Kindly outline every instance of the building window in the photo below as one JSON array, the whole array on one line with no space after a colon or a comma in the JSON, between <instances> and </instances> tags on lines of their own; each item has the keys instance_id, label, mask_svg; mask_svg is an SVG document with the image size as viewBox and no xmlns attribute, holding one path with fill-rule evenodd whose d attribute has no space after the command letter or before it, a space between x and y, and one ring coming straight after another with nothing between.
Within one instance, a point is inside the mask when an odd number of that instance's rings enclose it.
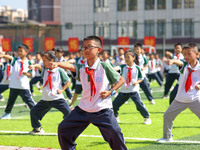
<instances>
[{"instance_id":1,"label":"building window","mask_svg":"<svg viewBox=\"0 0 200 150\"><path fill-rule=\"evenodd\" d=\"M118 11L126 11L126 0L118 0Z\"/></svg>"},{"instance_id":2,"label":"building window","mask_svg":"<svg viewBox=\"0 0 200 150\"><path fill-rule=\"evenodd\" d=\"M187 36L191 36L189 37L193 36L194 32L194 24L192 20L193 19L185 19L184 22L184 35Z\"/></svg>"},{"instance_id":3,"label":"building window","mask_svg":"<svg viewBox=\"0 0 200 150\"><path fill-rule=\"evenodd\" d=\"M155 1L153 0L145 0L145 10L153 10L154 8Z\"/></svg>"},{"instance_id":4,"label":"building window","mask_svg":"<svg viewBox=\"0 0 200 150\"><path fill-rule=\"evenodd\" d=\"M172 7L172 8L176 9L177 8L182 8L182 0L173 0Z\"/></svg>"},{"instance_id":5,"label":"building window","mask_svg":"<svg viewBox=\"0 0 200 150\"><path fill-rule=\"evenodd\" d=\"M100 36L104 38L108 38L109 36L109 23L107 22L96 22L95 25L95 35Z\"/></svg>"},{"instance_id":6,"label":"building window","mask_svg":"<svg viewBox=\"0 0 200 150\"><path fill-rule=\"evenodd\" d=\"M154 20L146 20L145 23L145 36L154 36L155 34L155 25Z\"/></svg>"},{"instance_id":7,"label":"building window","mask_svg":"<svg viewBox=\"0 0 200 150\"><path fill-rule=\"evenodd\" d=\"M128 25L128 36L130 37L137 38L137 21L130 21Z\"/></svg>"},{"instance_id":8,"label":"building window","mask_svg":"<svg viewBox=\"0 0 200 150\"><path fill-rule=\"evenodd\" d=\"M194 0L184 0L184 8L194 8Z\"/></svg>"},{"instance_id":9,"label":"building window","mask_svg":"<svg viewBox=\"0 0 200 150\"><path fill-rule=\"evenodd\" d=\"M159 37L163 37L161 36L165 35L166 31L166 21L164 20L158 20L157 23L157 36Z\"/></svg>"},{"instance_id":10,"label":"building window","mask_svg":"<svg viewBox=\"0 0 200 150\"><path fill-rule=\"evenodd\" d=\"M94 11L99 13L102 12L108 12L109 10L109 0L94 0Z\"/></svg>"},{"instance_id":11,"label":"building window","mask_svg":"<svg viewBox=\"0 0 200 150\"><path fill-rule=\"evenodd\" d=\"M157 0L157 9L166 9L166 0Z\"/></svg>"},{"instance_id":12,"label":"building window","mask_svg":"<svg viewBox=\"0 0 200 150\"><path fill-rule=\"evenodd\" d=\"M128 36L127 23L127 21L118 21L118 35L119 37Z\"/></svg>"},{"instance_id":13,"label":"building window","mask_svg":"<svg viewBox=\"0 0 200 150\"><path fill-rule=\"evenodd\" d=\"M137 0L129 0L129 11L133 10L137 10Z\"/></svg>"},{"instance_id":14,"label":"building window","mask_svg":"<svg viewBox=\"0 0 200 150\"><path fill-rule=\"evenodd\" d=\"M172 35L175 36L182 36L182 24L181 19L173 19L172 22Z\"/></svg>"}]
</instances>

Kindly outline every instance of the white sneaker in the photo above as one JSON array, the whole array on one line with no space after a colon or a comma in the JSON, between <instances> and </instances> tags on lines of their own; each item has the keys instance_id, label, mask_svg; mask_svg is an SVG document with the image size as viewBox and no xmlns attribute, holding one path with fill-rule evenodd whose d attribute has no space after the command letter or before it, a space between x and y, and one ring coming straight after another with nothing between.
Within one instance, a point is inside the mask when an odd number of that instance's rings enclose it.
<instances>
[{"instance_id":1,"label":"white sneaker","mask_svg":"<svg viewBox=\"0 0 200 150\"><path fill-rule=\"evenodd\" d=\"M72 102L72 99L67 99L67 102L70 103Z\"/></svg>"},{"instance_id":2,"label":"white sneaker","mask_svg":"<svg viewBox=\"0 0 200 150\"><path fill-rule=\"evenodd\" d=\"M0 100L1 101L5 101L5 98L3 96Z\"/></svg>"},{"instance_id":3,"label":"white sneaker","mask_svg":"<svg viewBox=\"0 0 200 150\"><path fill-rule=\"evenodd\" d=\"M5 113L0 119L11 119L11 117L10 113Z\"/></svg>"},{"instance_id":4,"label":"white sneaker","mask_svg":"<svg viewBox=\"0 0 200 150\"><path fill-rule=\"evenodd\" d=\"M156 104L154 100L151 100L150 103L151 104L155 105Z\"/></svg>"},{"instance_id":5,"label":"white sneaker","mask_svg":"<svg viewBox=\"0 0 200 150\"><path fill-rule=\"evenodd\" d=\"M151 119L149 118L145 118L144 124L146 125L150 125L151 123Z\"/></svg>"},{"instance_id":6,"label":"white sneaker","mask_svg":"<svg viewBox=\"0 0 200 150\"><path fill-rule=\"evenodd\" d=\"M172 142L173 140L172 136L171 138L167 139L163 138L157 140L157 142L163 143L168 142Z\"/></svg>"},{"instance_id":7,"label":"white sneaker","mask_svg":"<svg viewBox=\"0 0 200 150\"><path fill-rule=\"evenodd\" d=\"M44 134L45 133L42 127L38 127L40 128L35 128L30 132L28 133L31 134Z\"/></svg>"},{"instance_id":8,"label":"white sneaker","mask_svg":"<svg viewBox=\"0 0 200 150\"><path fill-rule=\"evenodd\" d=\"M32 96L36 96L33 92L32 95Z\"/></svg>"},{"instance_id":9,"label":"white sneaker","mask_svg":"<svg viewBox=\"0 0 200 150\"><path fill-rule=\"evenodd\" d=\"M42 93L42 90L40 88L39 92Z\"/></svg>"},{"instance_id":10,"label":"white sneaker","mask_svg":"<svg viewBox=\"0 0 200 150\"><path fill-rule=\"evenodd\" d=\"M119 117L116 117L117 122L119 123L120 121Z\"/></svg>"},{"instance_id":11,"label":"white sneaker","mask_svg":"<svg viewBox=\"0 0 200 150\"><path fill-rule=\"evenodd\" d=\"M165 99L170 97L168 95L164 95L162 98Z\"/></svg>"}]
</instances>

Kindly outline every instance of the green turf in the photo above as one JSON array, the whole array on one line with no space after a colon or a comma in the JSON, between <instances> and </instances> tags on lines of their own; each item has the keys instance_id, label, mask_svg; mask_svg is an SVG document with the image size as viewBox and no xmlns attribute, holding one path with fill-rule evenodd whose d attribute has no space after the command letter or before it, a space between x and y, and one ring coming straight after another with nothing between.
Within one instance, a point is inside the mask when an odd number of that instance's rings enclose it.
<instances>
[{"instance_id":1,"label":"green turf","mask_svg":"<svg viewBox=\"0 0 200 150\"><path fill-rule=\"evenodd\" d=\"M157 139L162 137L162 133L163 115L168 107L168 99L161 99L163 92L163 88L158 87L157 83L153 83L151 86L153 91L153 94L156 99L156 105L152 105L147 101L145 95L141 94L144 103L151 115L152 125L143 125L144 120L137 110L134 103L129 99L129 103L123 105L120 109L119 114L120 122L119 124L125 137L129 137L148 138ZM27 135L4 133L0 133L0 145L20 146L35 147L43 147L60 148L58 141L57 136L39 136ZM190 110L186 110L179 115L174 122L173 135L174 140L191 140L196 141L200 140L199 120ZM27 132L32 130L31 126L29 113L29 109L23 106L13 108L12 114L13 120L0 120L0 130L15 131L23 131ZM185 144L175 143L159 144L155 142L148 141L130 140L130 139L125 141L128 149L133 150L166 150L172 149L181 150L188 150L192 149L193 150L200 149L200 144ZM108 144L101 138L82 137L78 137L76 141L78 150L94 150L110 149ZM54 109L52 109L43 119L41 123L46 133L57 133L57 128L58 124L62 121L62 114ZM88 135L101 135L97 127L91 125L81 134ZM41 96L35 96L33 100L38 101L41 99ZM8 96L8 90L3 94L6 99ZM22 101L19 97L15 103L22 103ZM0 115L2 115L4 111L1 107L0 111ZM6 104L6 102L0 102L1 106ZM41 94L37 91L36 89L36 94Z\"/></svg>"}]
</instances>

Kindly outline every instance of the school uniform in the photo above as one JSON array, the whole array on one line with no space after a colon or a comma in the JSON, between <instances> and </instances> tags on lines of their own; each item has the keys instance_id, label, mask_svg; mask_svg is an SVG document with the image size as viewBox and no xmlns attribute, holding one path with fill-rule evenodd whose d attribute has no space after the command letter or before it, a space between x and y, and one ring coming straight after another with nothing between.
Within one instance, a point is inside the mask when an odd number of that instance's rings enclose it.
<instances>
[{"instance_id":1,"label":"school uniform","mask_svg":"<svg viewBox=\"0 0 200 150\"><path fill-rule=\"evenodd\" d=\"M65 91L68 98L71 99L72 97L71 90L70 92L69 86ZM65 62L66 61L63 56L62 56L60 60L57 58L56 57L56 62ZM62 85L64 85L63 83ZM69 76L69 75L68 74L68 76ZM70 74L70 76L71 76L71 75ZM73 79L72 78L72 80L73 80Z\"/></svg>"},{"instance_id":2,"label":"school uniform","mask_svg":"<svg viewBox=\"0 0 200 150\"><path fill-rule=\"evenodd\" d=\"M35 68L35 77L32 78L30 82L30 89L31 93L35 92L33 90L33 84L37 84L35 83L40 82L42 85L43 83L43 77L42 79L41 74L38 68ZM41 59L38 63L37 61L37 64L43 65L43 61Z\"/></svg>"},{"instance_id":3,"label":"school uniform","mask_svg":"<svg viewBox=\"0 0 200 150\"><path fill-rule=\"evenodd\" d=\"M109 65L100 61L99 57L91 68L89 67L86 60L85 64L79 64L75 65L76 69L75 78L82 83L83 90L81 99L77 107L73 110L69 116L64 119L60 124L58 128L58 135L61 149L66 150L71 150L76 148L75 140L84 130L87 126L91 123L98 127L101 132L103 137L109 144L112 149L119 150L127 150L124 139L123 135L119 126L116 120L112 110L112 104L111 95L104 99L99 95L103 91L109 91L110 87L110 84L113 84L119 81L120 75ZM93 76L92 74L93 71Z\"/></svg>"},{"instance_id":4,"label":"school uniform","mask_svg":"<svg viewBox=\"0 0 200 150\"><path fill-rule=\"evenodd\" d=\"M52 107L57 109L63 113L63 118L65 118L71 111L67 103L64 98L64 96L61 92L61 94L56 93L59 88L61 91L62 87L62 83L66 83L65 84L69 81L69 78L63 69L59 68L56 68L52 70L47 69L43 67L41 75L44 79L42 94L42 100L37 103L31 110L30 114L31 118L31 123L33 128L37 128L41 127L41 122L40 124L39 120L42 120L43 117Z\"/></svg>"},{"instance_id":5,"label":"school uniform","mask_svg":"<svg viewBox=\"0 0 200 150\"><path fill-rule=\"evenodd\" d=\"M114 59L115 61L114 66L119 66L123 64L125 64L125 60L124 55L120 56L116 56ZM122 59L119 58L122 57Z\"/></svg>"},{"instance_id":6,"label":"school uniform","mask_svg":"<svg viewBox=\"0 0 200 150\"><path fill-rule=\"evenodd\" d=\"M169 91L175 80L178 80L180 75L179 68L180 67L174 64L172 64L168 73L166 77L165 89L164 90L164 95L168 95ZM185 58L183 56L181 53L180 56L174 55L173 56L171 59L177 59L181 60Z\"/></svg>"},{"instance_id":7,"label":"school uniform","mask_svg":"<svg viewBox=\"0 0 200 150\"><path fill-rule=\"evenodd\" d=\"M139 93L139 85L138 83L135 87L133 84L135 82L139 80L143 80L143 77L140 69L139 66L138 66L134 64L134 65L130 67L127 65L121 65L121 73L123 77L126 81L122 86L118 95L113 102L113 108L115 117L119 116L118 115L119 108L130 98L132 99L135 104L137 109L141 114L144 118L149 118L149 114L145 106L141 100ZM128 77L131 73L131 81L129 81L131 83L126 83L128 82Z\"/></svg>"},{"instance_id":8,"label":"school uniform","mask_svg":"<svg viewBox=\"0 0 200 150\"><path fill-rule=\"evenodd\" d=\"M75 88L75 93L77 94L81 94L82 92L82 86L81 81L80 83L77 79L76 81ZM79 64L83 64L86 62L83 62L83 58L82 57L79 57L75 58L75 61L76 65Z\"/></svg>"},{"instance_id":9,"label":"school uniform","mask_svg":"<svg viewBox=\"0 0 200 150\"><path fill-rule=\"evenodd\" d=\"M196 86L199 82L200 84L200 65L198 61L197 65L193 68L191 68L191 66L186 62L184 62L183 66L180 71L180 76L179 83L178 92L175 98L175 99L167 110L164 115L163 138L168 139L172 137L172 130L173 122L177 115L179 114L187 108L189 108L192 112L196 114L199 119L200 119L200 91L195 89L195 84ZM191 82L187 82L189 78L187 77L191 77ZM186 83L191 83L191 85L189 84Z\"/></svg>"},{"instance_id":10,"label":"school uniform","mask_svg":"<svg viewBox=\"0 0 200 150\"><path fill-rule=\"evenodd\" d=\"M4 75L2 80L0 84L0 99L4 98L3 97L1 94L6 90L9 89L10 78L12 67L10 63L4 62L2 66L3 72L4 70Z\"/></svg>"},{"instance_id":11,"label":"school uniform","mask_svg":"<svg viewBox=\"0 0 200 150\"><path fill-rule=\"evenodd\" d=\"M141 88L144 92L148 100L151 101L154 99L151 93L151 90L148 82L146 76L146 72L147 68L146 70L141 70L143 78L144 78L142 82L140 83L139 84ZM146 57L144 57L141 53L138 57L139 62L139 66L140 68L144 68L144 66L148 65L148 63Z\"/></svg>"},{"instance_id":12,"label":"school uniform","mask_svg":"<svg viewBox=\"0 0 200 150\"><path fill-rule=\"evenodd\" d=\"M110 60L111 59L105 59L107 60L102 60L102 62L109 64L113 67L113 65Z\"/></svg>"},{"instance_id":13,"label":"school uniform","mask_svg":"<svg viewBox=\"0 0 200 150\"><path fill-rule=\"evenodd\" d=\"M156 67L156 61L154 58L153 60L149 60L148 65L148 77L151 82L151 79L155 79L160 86L162 86L162 82L156 72L157 72Z\"/></svg>"},{"instance_id":14,"label":"school uniform","mask_svg":"<svg viewBox=\"0 0 200 150\"><path fill-rule=\"evenodd\" d=\"M10 91L7 105L5 111L6 113L10 113L14 105L16 98L17 100L18 95L20 95L22 99L29 107L31 109L35 104L34 100L32 98L30 91L30 87L28 83L29 83L29 78L25 75L23 75L23 72L27 72L31 73L32 71L33 70L29 70L29 65L31 65L31 63L26 57L25 61L21 62L23 61L18 57L13 57L11 62L12 68L12 73L10 76L10 81L9 85Z\"/></svg>"},{"instance_id":15,"label":"school uniform","mask_svg":"<svg viewBox=\"0 0 200 150\"><path fill-rule=\"evenodd\" d=\"M161 81L163 82L163 75L162 77L161 71L162 61L160 59L156 59L156 65L157 67L156 68L157 72L156 72Z\"/></svg>"}]
</instances>

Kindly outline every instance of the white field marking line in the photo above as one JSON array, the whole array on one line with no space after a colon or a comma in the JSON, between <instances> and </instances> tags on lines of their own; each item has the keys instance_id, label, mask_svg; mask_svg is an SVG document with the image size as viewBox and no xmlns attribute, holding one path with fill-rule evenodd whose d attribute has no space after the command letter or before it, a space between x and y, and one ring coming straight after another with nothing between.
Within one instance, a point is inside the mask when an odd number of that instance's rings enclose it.
<instances>
[{"instance_id":1,"label":"white field marking line","mask_svg":"<svg viewBox=\"0 0 200 150\"><path fill-rule=\"evenodd\" d=\"M156 142L157 140L158 139L144 138L140 138L128 137L124 137L125 139L129 140L133 140L148 141L152 141ZM179 140L175 140L170 142L164 142L167 143L183 143L196 144L200 144L200 141L188 141L182 140L184 141ZM6 131L0 130L0 133L12 133L25 134L29 134L29 132L15 131ZM82 137L86 137L99 138L104 138L100 135L79 135ZM57 133L46 133L42 134L38 134L36 135L41 135L45 136L46 135L57 136Z\"/></svg>"}]
</instances>

